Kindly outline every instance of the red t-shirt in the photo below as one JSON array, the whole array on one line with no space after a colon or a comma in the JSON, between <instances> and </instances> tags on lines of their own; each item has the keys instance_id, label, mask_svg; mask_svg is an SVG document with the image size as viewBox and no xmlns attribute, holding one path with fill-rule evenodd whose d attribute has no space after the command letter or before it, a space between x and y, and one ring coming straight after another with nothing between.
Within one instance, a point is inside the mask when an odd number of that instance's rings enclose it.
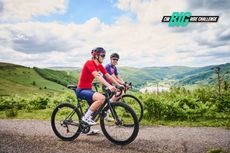
<instances>
[{"instance_id":1,"label":"red t-shirt","mask_svg":"<svg viewBox=\"0 0 230 153\"><path fill-rule=\"evenodd\" d=\"M94 77L92 73L92 72L97 71L103 72L102 73L104 76L107 72L103 66L101 64L97 65L96 64L93 60L88 60L84 65L82 70L78 84L78 88L85 89L92 89L92 83L94 79Z\"/></svg>"}]
</instances>

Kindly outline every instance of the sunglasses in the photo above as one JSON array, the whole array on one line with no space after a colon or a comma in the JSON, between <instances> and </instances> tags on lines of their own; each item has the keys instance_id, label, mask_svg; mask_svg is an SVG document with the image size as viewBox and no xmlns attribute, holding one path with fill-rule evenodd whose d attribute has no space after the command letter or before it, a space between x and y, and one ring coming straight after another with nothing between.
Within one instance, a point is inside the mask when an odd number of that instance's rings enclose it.
<instances>
[{"instance_id":1,"label":"sunglasses","mask_svg":"<svg viewBox=\"0 0 230 153\"><path fill-rule=\"evenodd\" d=\"M111 60L117 61L119 60L114 58Z\"/></svg>"},{"instance_id":2,"label":"sunglasses","mask_svg":"<svg viewBox=\"0 0 230 153\"><path fill-rule=\"evenodd\" d=\"M106 55L104 54L99 55L103 58L105 58Z\"/></svg>"}]
</instances>

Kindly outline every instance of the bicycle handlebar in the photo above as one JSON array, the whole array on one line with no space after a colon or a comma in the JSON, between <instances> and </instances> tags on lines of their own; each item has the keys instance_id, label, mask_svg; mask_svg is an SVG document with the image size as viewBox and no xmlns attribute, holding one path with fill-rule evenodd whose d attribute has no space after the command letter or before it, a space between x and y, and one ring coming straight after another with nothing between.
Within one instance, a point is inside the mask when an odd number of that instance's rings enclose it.
<instances>
[{"instance_id":1,"label":"bicycle handlebar","mask_svg":"<svg viewBox=\"0 0 230 153\"><path fill-rule=\"evenodd\" d=\"M120 97L122 95L123 91L124 90L126 89L121 86L115 86L119 91L118 90L119 94L115 94L115 97ZM117 93L117 92L116 91L116 93Z\"/></svg>"},{"instance_id":2,"label":"bicycle handlebar","mask_svg":"<svg viewBox=\"0 0 230 153\"><path fill-rule=\"evenodd\" d=\"M125 94L127 90L131 88L132 88L132 83L131 82L129 83L125 82L123 85L125 86L124 92Z\"/></svg>"},{"instance_id":3,"label":"bicycle handlebar","mask_svg":"<svg viewBox=\"0 0 230 153\"><path fill-rule=\"evenodd\" d=\"M105 91L105 96L109 99L110 99L115 95L117 97L118 97L122 94L122 90L124 90L124 88L120 86L115 86L116 89L121 91L120 92L118 95L116 95L117 91L116 92L112 92L107 88Z\"/></svg>"}]
</instances>

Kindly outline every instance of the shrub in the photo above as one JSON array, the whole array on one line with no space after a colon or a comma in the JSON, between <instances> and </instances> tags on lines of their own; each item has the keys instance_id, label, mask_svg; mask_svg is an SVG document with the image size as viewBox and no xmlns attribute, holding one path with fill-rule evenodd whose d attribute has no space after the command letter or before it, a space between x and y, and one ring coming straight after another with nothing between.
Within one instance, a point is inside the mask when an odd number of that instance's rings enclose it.
<instances>
[{"instance_id":1,"label":"shrub","mask_svg":"<svg viewBox=\"0 0 230 153\"><path fill-rule=\"evenodd\" d=\"M32 99L29 103L30 106L31 104L31 109L35 109L36 110L41 109L45 109L49 101L49 98L47 97L36 97Z\"/></svg>"},{"instance_id":2,"label":"shrub","mask_svg":"<svg viewBox=\"0 0 230 153\"><path fill-rule=\"evenodd\" d=\"M224 93L220 96L211 88L199 88L192 91L187 91L183 88L172 88L170 92L163 92L158 95L154 94L144 94L141 96L141 100L144 104L145 112L144 117L149 120L153 119L168 120L188 120L192 121L196 120L200 118L218 118L218 112L222 113L229 114L230 110L230 95L229 91Z\"/></svg>"},{"instance_id":3,"label":"shrub","mask_svg":"<svg viewBox=\"0 0 230 153\"><path fill-rule=\"evenodd\" d=\"M9 109L5 110L5 114L7 118L12 118L17 116L18 112L19 111L15 108L11 108L13 109Z\"/></svg>"}]
</instances>

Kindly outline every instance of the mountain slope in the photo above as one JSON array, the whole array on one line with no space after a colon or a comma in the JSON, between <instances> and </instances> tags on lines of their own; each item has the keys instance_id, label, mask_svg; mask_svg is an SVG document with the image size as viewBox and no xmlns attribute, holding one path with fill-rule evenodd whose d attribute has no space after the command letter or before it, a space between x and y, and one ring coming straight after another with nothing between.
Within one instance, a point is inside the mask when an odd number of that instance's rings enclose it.
<instances>
[{"instance_id":1,"label":"mountain slope","mask_svg":"<svg viewBox=\"0 0 230 153\"><path fill-rule=\"evenodd\" d=\"M38 74L34 69L13 64L5 63L1 63L0 61L0 95L4 95L21 94L25 95L26 94L51 94L57 92L63 92L68 90L63 86L51 81L45 79Z\"/></svg>"},{"instance_id":2,"label":"mountain slope","mask_svg":"<svg viewBox=\"0 0 230 153\"><path fill-rule=\"evenodd\" d=\"M220 75L224 81L230 81L230 63L225 63L227 64L216 65L208 66L200 68L198 68L194 70L184 73L176 75L175 78L179 81L174 85L191 85L199 83L200 84L206 84L215 83L217 80L217 75L214 69L212 68L218 67L216 66L220 67ZM225 77L222 77L223 76Z\"/></svg>"},{"instance_id":3,"label":"mountain slope","mask_svg":"<svg viewBox=\"0 0 230 153\"><path fill-rule=\"evenodd\" d=\"M18 65L0 62L0 95L23 94L43 94L70 91L66 87L67 84L77 84L81 69L77 68L64 68L58 67L59 70L55 70L55 68L50 69L30 68ZM214 65L203 67L196 68L190 67L177 66L165 67L146 67L142 68L126 67L118 67L119 72L124 80L128 82L132 82L135 88L137 89L149 83L158 83L168 85L173 85L180 86L201 84L202 85L209 84L213 84L217 82L217 75L212 68L219 66L220 68L220 75L224 76L224 80L230 81L230 73L226 73L230 70L230 63L219 65Z\"/></svg>"},{"instance_id":4,"label":"mountain slope","mask_svg":"<svg viewBox=\"0 0 230 153\"><path fill-rule=\"evenodd\" d=\"M217 75L216 74L211 68L215 67L220 65L211 65L212 66L198 67L190 67L180 66L158 67L146 67L142 68L126 67L119 67L118 65L118 70L122 77L124 81L128 82L132 82L138 89L141 86L146 85L146 83L158 83L170 85L183 86L188 85L203 84L207 84L216 82ZM81 69L73 67L71 68L65 68L57 67L57 69L62 70L69 72L75 76L79 76ZM220 66L222 75L228 71L230 70L230 64L226 63L221 65ZM229 74L225 74L225 79L229 81L230 79Z\"/></svg>"},{"instance_id":5,"label":"mountain slope","mask_svg":"<svg viewBox=\"0 0 230 153\"><path fill-rule=\"evenodd\" d=\"M34 70L40 75L44 78L51 81L55 82L66 87L69 84L75 84L73 85L77 84L78 80L78 74L72 73L71 71L71 75L69 71L66 72L66 71L53 70L49 69L42 69L35 67L34 66Z\"/></svg>"},{"instance_id":6,"label":"mountain slope","mask_svg":"<svg viewBox=\"0 0 230 153\"><path fill-rule=\"evenodd\" d=\"M169 67L147 67L141 68L123 67L119 68L121 76L125 79L123 80L129 80L126 82L131 82L134 84L139 85L143 85L147 83L145 82L168 82L168 80L176 79L175 78L175 76L179 74L185 73L195 69L195 68L179 66L173 66Z\"/></svg>"}]
</instances>

